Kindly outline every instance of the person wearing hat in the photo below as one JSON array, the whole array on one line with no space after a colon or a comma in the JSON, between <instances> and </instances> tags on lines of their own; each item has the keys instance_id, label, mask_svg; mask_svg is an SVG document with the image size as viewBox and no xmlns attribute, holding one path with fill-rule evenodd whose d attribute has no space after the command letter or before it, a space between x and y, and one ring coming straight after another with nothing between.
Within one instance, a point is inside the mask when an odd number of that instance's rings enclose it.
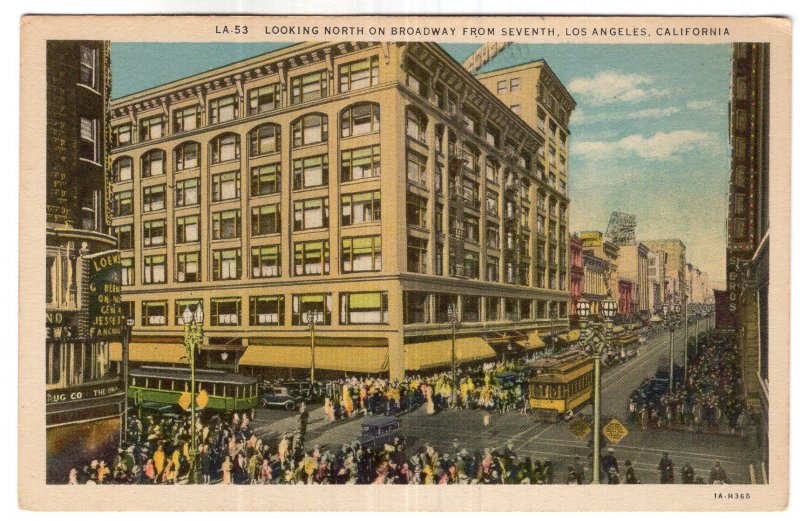
<instances>
[{"instance_id":1,"label":"person wearing hat","mask_svg":"<svg viewBox=\"0 0 800 521\"><path fill-rule=\"evenodd\" d=\"M618 473L619 471L618 462L615 456L613 447L607 449L607 454L603 456L601 463L601 470L607 475L612 468Z\"/></svg>"},{"instance_id":2,"label":"person wearing hat","mask_svg":"<svg viewBox=\"0 0 800 521\"><path fill-rule=\"evenodd\" d=\"M620 484L620 478L617 469L618 468L612 467L608 469L608 484Z\"/></svg>"},{"instance_id":3,"label":"person wearing hat","mask_svg":"<svg viewBox=\"0 0 800 521\"><path fill-rule=\"evenodd\" d=\"M728 479L725 470L721 467L721 463L717 460L710 472L709 482L713 484L728 484Z\"/></svg>"}]
</instances>

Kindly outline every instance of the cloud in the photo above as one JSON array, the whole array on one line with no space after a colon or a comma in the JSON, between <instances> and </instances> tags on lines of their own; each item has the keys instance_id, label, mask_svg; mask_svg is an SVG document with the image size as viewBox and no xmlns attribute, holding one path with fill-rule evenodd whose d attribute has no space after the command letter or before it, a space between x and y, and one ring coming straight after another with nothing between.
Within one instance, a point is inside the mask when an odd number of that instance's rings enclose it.
<instances>
[{"instance_id":1,"label":"cloud","mask_svg":"<svg viewBox=\"0 0 800 521\"><path fill-rule=\"evenodd\" d=\"M592 112L588 113L580 109L576 109L571 116L570 124L587 124L602 121L616 121L638 119L656 119L670 116L675 114L681 112L680 108L673 106L660 108L652 108L629 112Z\"/></svg>"},{"instance_id":2,"label":"cloud","mask_svg":"<svg viewBox=\"0 0 800 521\"><path fill-rule=\"evenodd\" d=\"M630 135L615 141L575 141L572 146L572 151L575 155L584 156L588 159L600 159L612 157L637 156L643 159L654 160L669 160L686 153L701 150L712 151L717 145L721 145L718 138L710 133L691 130L679 130L670 132L659 132L650 137L646 137L640 134Z\"/></svg>"},{"instance_id":3,"label":"cloud","mask_svg":"<svg viewBox=\"0 0 800 521\"><path fill-rule=\"evenodd\" d=\"M720 107L714 100L695 100L693 101L689 101L686 105L688 110L702 110L715 109Z\"/></svg>"},{"instance_id":4,"label":"cloud","mask_svg":"<svg viewBox=\"0 0 800 521\"><path fill-rule=\"evenodd\" d=\"M600 71L592 77L579 77L572 80L567 87L570 92L581 98L590 105L605 105L617 102L637 102L666 95L669 90L649 87L655 80L651 77L633 73L629 74L622 74L612 71Z\"/></svg>"}]
</instances>

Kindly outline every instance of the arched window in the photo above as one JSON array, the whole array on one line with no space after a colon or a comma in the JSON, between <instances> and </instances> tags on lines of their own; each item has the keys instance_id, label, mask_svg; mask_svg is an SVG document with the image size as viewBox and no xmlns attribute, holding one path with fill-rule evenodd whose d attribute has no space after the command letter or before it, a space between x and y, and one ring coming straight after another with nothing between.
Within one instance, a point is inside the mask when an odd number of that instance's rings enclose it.
<instances>
[{"instance_id":1,"label":"arched window","mask_svg":"<svg viewBox=\"0 0 800 521\"><path fill-rule=\"evenodd\" d=\"M327 115L316 113L307 115L295 121L292 125L292 144L293 148L314 144L327 142L328 136L328 120Z\"/></svg>"},{"instance_id":2,"label":"arched window","mask_svg":"<svg viewBox=\"0 0 800 521\"><path fill-rule=\"evenodd\" d=\"M240 138L238 134L229 133L217 137L211 141L211 153L210 155L212 164L233 160L238 160L240 157Z\"/></svg>"},{"instance_id":3,"label":"arched window","mask_svg":"<svg viewBox=\"0 0 800 521\"><path fill-rule=\"evenodd\" d=\"M373 133L380 131L380 105L373 103L365 103L351 106L343 110L341 114L341 137L348 137Z\"/></svg>"},{"instance_id":4,"label":"arched window","mask_svg":"<svg viewBox=\"0 0 800 521\"><path fill-rule=\"evenodd\" d=\"M174 170L177 171L198 167L200 162L200 145L196 142L185 142L187 143L182 143L175 147L174 152Z\"/></svg>"},{"instance_id":5,"label":"arched window","mask_svg":"<svg viewBox=\"0 0 800 521\"><path fill-rule=\"evenodd\" d=\"M142 177L148 177L162 175L166 173L166 155L164 151L160 149L157 149L146 152L141 158L142 166L141 168L142 172Z\"/></svg>"},{"instance_id":6,"label":"arched window","mask_svg":"<svg viewBox=\"0 0 800 521\"><path fill-rule=\"evenodd\" d=\"M265 124L253 129L250 133L250 147L249 151L250 157L266 154L280 152L280 126L273 124Z\"/></svg>"},{"instance_id":7,"label":"arched window","mask_svg":"<svg viewBox=\"0 0 800 521\"><path fill-rule=\"evenodd\" d=\"M132 179L133 173L133 164L131 157L123 156L115 160L112 165L112 178L113 182L127 181Z\"/></svg>"},{"instance_id":8,"label":"arched window","mask_svg":"<svg viewBox=\"0 0 800 521\"><path fill-rule=\"evenodd\" d=\"M413 107L408 107L406 114L406 135L420 142L425 143L426 141L427 117L419 110Z\"/></svg>"}]
</instances>

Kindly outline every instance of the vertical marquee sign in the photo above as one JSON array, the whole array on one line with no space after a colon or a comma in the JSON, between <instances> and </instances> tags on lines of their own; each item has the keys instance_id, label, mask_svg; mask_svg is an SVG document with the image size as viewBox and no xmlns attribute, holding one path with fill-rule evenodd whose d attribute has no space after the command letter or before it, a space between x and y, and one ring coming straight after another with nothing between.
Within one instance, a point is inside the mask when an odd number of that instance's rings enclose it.
<instances>
[{"instance_id":1,"label":"vertical marquee sign","mask_svg":"<svg viewBox=\"0 0 800 521\"><path fill-rule=\"evenodd\" d=\"M119 338L122 334L121 279L121 260L119 251L114 250L86 256L90 276L88 289L89 303L88 309L89 319L88 324L89 336L93 338Z\"/></svg>"}]
</instances>

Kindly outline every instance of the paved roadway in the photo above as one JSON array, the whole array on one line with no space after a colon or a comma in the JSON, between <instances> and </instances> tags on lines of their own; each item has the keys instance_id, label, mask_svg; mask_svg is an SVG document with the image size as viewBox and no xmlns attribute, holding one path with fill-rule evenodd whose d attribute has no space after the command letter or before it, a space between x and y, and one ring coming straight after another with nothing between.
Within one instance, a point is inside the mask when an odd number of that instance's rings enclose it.
<instances>
[{"instance_id":1,"label":"paved roadway","mask_svg":"<svg viewBox=\"0 0 800 521\"><path fill-rule=\"evenodd\" d=\"M649 429L645 430L627 421L628 397L644 378L654 374L659 365L666 365L669 349L669 333L660 329L641 348L638 357L604 372L602 384L602 409L604 417L616 416L625 423L631 433L615 447L615 452L621 468L626 460L631 460L641 482L659 483L658 463L664 450L669 453L675 467L676 481L680 481L680 467L687 462L692 463L697 475L706 480L715 461L719 461L733 483L751 483L749 464L754 464L758 476L757 452L752 441L733 436ZM428 416L422 408L401 417L401 430L408 441L410 450L416 450L429 443L442 453L451 453L457 448L471 451L505 447L510 442L519 456L529 456L534 460L551 459L556 482L564 482L568 466L577 455L583 461L590 454L589 439L579 440L570 431L566 422L552 423L536 421L532 417L515 412L489 415L488 425L484 424L486 413L479 410L449 410ZM335 448L352 441L360 435L362 418L327 425L320 406L311 411L308 432L309 444ZM255 421L257 434L275 441L283 433L297 429L297 413L260 410ZM682 366L684 338L682 330L675 333L675 360ZM692 336L695 328L690 324L689 332ZM584 412L590 413L592 408L585 406Z\"/></svg>"}]
</instances>

